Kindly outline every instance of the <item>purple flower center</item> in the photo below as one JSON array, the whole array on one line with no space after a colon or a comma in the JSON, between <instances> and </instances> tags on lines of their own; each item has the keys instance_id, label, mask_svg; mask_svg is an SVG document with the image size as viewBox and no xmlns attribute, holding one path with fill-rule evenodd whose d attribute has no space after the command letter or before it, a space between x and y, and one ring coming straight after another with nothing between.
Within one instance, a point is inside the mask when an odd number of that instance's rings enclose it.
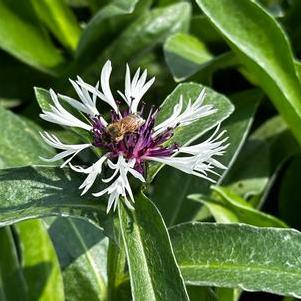
<instances>
[{"instance_id":1,"label":"purple flower center","mask_svg":"<svg viewBox=\"0 0 301 301\"><path fill-rule=\"evenodd\" d=\"M92 117L92 132L93 140L92 144L96 147L105 149L107 151L110 158L116 158L121 154L128 159L135 159L136 163L134 168L143 175L145 170L144 161L144 157L160 157L171 156L179 147L175 144L168 146L163 146L164 143L172 137L174 129L170 128L167 129L160 134L154 135L154 130L155 120L158 113L158 110L151 109L148 116L145 120L141 117L143 112L144 107L139 114L130 114L128 110L121 113L121 117L115 112L111 112L111 123L106 126L102 123L100 116Z\"/></svg>"}]
</instances>

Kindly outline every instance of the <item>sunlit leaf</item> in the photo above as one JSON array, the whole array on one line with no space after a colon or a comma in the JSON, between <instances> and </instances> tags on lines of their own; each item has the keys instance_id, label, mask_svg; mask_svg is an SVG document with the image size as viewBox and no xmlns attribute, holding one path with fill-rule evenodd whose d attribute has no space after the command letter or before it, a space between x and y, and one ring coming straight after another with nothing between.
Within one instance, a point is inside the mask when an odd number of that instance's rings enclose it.
<instances>
[{"instance_id":1,"label":"sunlit leaf","mask_svg":"<svg viewBox=\"0 0 301 301\"><path fill-rule=\"evenodd\" d=\"M31 4L27 2L21 1L16 2L8 0L2 0L0 3L0 47L25 63L44 71L52 73L56 73L64 62L63 56L61 54L55 47L48 36L42 28L41 28L34 10Z\"/></svg>"},{"instance_id":2,"label":"sunlit leaf","mask_svg":"<svg viewBox=\"0 0 301 301\"><path fill-rule=\"evenodd\" d=\"M46 229L42 222L37 220L27 221L17 224L16 228L19 236L22 253L22 265L24 276L28 290L28 300L51 301L61 301L65 300L64 293L63 281L60 268L55 251Z\"/></svg>"},{"instance_id":3,"label":"sunlit leaf","mask_svg":"<svg viewBox=\"0 0 301 301\"><path fill-rule=\"evenodd\" d=\"M141 194L135 200L135 211L130 211L121 203L119 207L119 216L122 236L126 251L128 265L133 299L138 301L149 300L155 301L162 300L189 300L187 294L186 290L172 251L167 230L159 213L155 207L146 197Z\"/></svg>"},{"instance_id":4,"label":"sunlit leaf","mask_svg":"<svg viewBox=\"0 0 301 301\"><path fill-rule=\"evenodd\" d=\"M239 288L249 291L264 291L282 295L301 296L301 269L299 257L301 250L301 233L292 229L266 228L259 228L242 224L189 223L173 227L170 231L171 240L176 257L186 283L198 285Z\"/></svg>"},{"instance_id":5,"label":"sunlit leaf","mask_svg":"<svg viewBox=\"0 0 301 301\"><path fill-rule=\"evenodd\" d=\"M284 32L274 18L263 10L260 6L253 1L247 0L238 1L234 0L196 0L197 3L205 14L224 37L246 67L257 80L258 84L264 89L291 129L299 142L301 143L301 132L300 128L301 114L301 88L299 80L297 76L292 51L287 38Z\"/></svg>"}]
</instances>

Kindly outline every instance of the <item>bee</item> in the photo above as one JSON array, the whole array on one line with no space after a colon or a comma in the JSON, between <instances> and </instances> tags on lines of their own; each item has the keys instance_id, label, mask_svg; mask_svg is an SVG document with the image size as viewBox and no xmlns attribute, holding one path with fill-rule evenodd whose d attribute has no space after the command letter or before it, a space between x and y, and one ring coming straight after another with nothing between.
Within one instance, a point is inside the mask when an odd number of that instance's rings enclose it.
<instances>
[{"instance_id":1,"label":"bee","mask_svg":"<svg viewBox=\"0 0 301 301\"><path fill-rule=\"evenodd\" d=\"M106 127L106 132L117 142L121 142L119 141L123 140L125 134L130 133L135 133L138 129L140 126L144 124L145 120L139 116L135 114L131 114L121 119L110 124Z\"/></svg>"}]
</instances>

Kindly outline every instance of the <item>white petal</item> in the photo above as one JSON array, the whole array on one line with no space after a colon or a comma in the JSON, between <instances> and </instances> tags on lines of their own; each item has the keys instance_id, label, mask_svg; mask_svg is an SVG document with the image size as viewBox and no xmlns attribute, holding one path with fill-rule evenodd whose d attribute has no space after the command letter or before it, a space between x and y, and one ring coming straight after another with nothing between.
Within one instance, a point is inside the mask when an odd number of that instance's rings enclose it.
<instances>
[{"instance_id":1,"label":"white petal","mask_svg":"<svg viewBox=\"0 0 301 301\"><path fill-rule=\"evenodd\" d=\"M55 92L51 89L50 92L51 97L54 103L54 106L51 106L51 111L49 111L43 110L43 114L40 114L40 117L45 120L54 123L64 126L78 127L90 131L92 128L92 126L85 123L80 120L74 116L65 109L62 106L59 102L58 97Z\"/></svg>"},{"instance_id":2,"label":"white petal","mask_svg":"<svg viewBox=\"0 0 301 301\"><path fill-rule=\"evenodd\" d=\"M114 171L111 177L102 180L105 182L109 182L113 181L108 187L96 193L92 194L97 197L101 196L105 194L109 194L109 199L107 207L107 212L109 212L112 207L114 211L121 196L123 197L126 205L131 209L134 209L127 197L129 196L132 202L134 202L134 198L128 179L127 174L129 173L144 182L145 181L142 175L138 175L138 172L133 169L135 164L135 160L131 160L127 161L121 154L115 164L112 161L108 160L108 166Z\"/></svg>"},{"instance_id":3,"label":"white petal","mask_svg":"<svg viewBox=\"0 0 301 301\"><path fill-rule=\"evenodd\" d=\"M119 93L128 105L130 109L131 113L137 113L138 106L141 99L154 82L155 78L151 78L148 82L146 82L147 74L147 70L144 70L140 77L140 68L138 68L132 80L131 81L130 69L128 65L126 66L125 85L125 90L124 94L119 91L118 93Z\"/></svg>"},{"instance_id":4,"label":"white petal","mask_svg":"<svg viewBox=\"0 0 301 301\"><path fill-rule=\"evenodd\" d=\"M101 86L103 94L106 97L103 100L110 104L115 111L117 112L119 111L116 103L113 96L110 88L110 84L109 82L112 69L111 62L112 61L108 60L102 69L101 74Z\"/></svg>"},{"instance_id":5,"label":"white petal","mask_svg":"<svg viewBox=\"0 0 301 301\"><path fill-rule=\"evenodd\" d=\"M51 146L55 148L63 150L64 151L57 154L53 157L48 159L44 158L40 158L43 160L48 162L52 162L60 160L66 157L72 156L66 161L66 162L61 165L61 167L64 167L67 163L71 161L75 155L76 155L81 151L91 146L91 144L86 144L68 145L61 142L55 135L47 133L48 132L41 133L40 131L40 134L44 141Z\"/></svg>"},{"instance_id":6,"label":"white petal","mask_svg":"<svg viewBox=\"0 0 301 301\"><path fill-rule=\"evenodd\" d=\"M145 159L155 161L160 163L165 164L180 170L185 173L194 175L208 180L212 182L216 182L214 180L206 176L207 165L202 165L197 161L199 160L197 156L193 156L189 157L175 157L177 158L171 157L145 157Z\"/></svg>"},{"instance_id":7,"label":"white petal","mask_svg":"<svg viewBox=\"0 0 301 301\"><path fill-rule=\"evenodd\" d=\"M107 61L107 62L104 66L101 73L101 84L102 92L100 92L98 88L98 83L95 87L87 83L78 81L77 84L88 91L88 92L92 93L92 100L98 97L111 106L115 111L115 112L119 113L119 110L117 105L114 99L110 89L109 79L110 79L111 70L112 70L110 61Z\"/></svg>"},{"instance_id":8,"label":"white petal","mask_svg":"<svg viewBox=\"0 0 301 301\"><path fill-rule=\"evenodd\" d=\"M177 126L184 126L190 124L195 121L201 118L212 114L216 112L212 105L202 105L205 97L205 89L203 89L193 104L189 98L189 100L187 105L183 112L182 111L183 99L181 95L178 104L174 108L172 115L166 120L154 128L155 131L154 136L155 136L163 132L168 128L173 128Z\"/></svg>"},{"instance_id":9,"label":"white petal","mask_svg":"<svg viewBox=\"0 0 301 301\"><path fill-rule=\"evenodd\" d=\"M80 167L76 167L71 164L68 165L76 172L83 173L88 174L88 175L84 181L79 188L79 189L83 189L82 193L81 195L85 194L91 187L94 183L98 175L101 174L102 170L103 163L107 160L107 156L105 155L103 156L91 166L85 169L85 168Z\"/></svg>"},{"instance_id":10,"label":"white petal","mask_svg":"<svg viewBox=\"0 0 301 301\"><path fill-rule=\"evenodd\" d=\"M221 140L218 140L224 135L225 131L218 133L219 125L215 132L205 141L199 144L190 146L180 147L176 155L180 153L185 153L193 156L177 157L144 157L144 159L151 160L165 164L171 166L180 170L186 173L198 176L206 179L213 182L215 181L207 176L207 172L219 175L212 169L215 167L222 169L226 169L226 167L215 159L214 156L218 156L223 154L228 145L224 145L224 144L228 137Z\"/></svg>"}]
</instances>

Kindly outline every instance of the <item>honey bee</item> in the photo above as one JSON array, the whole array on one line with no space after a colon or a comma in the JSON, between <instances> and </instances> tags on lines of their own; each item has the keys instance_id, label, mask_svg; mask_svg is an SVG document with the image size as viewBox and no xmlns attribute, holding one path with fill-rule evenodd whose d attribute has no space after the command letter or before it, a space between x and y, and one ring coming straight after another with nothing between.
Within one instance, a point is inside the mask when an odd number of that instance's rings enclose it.
<instances>
[{"instance_id":1,"label":"honey bee","mask_svg":"<svg viewBox=\"0 0 301 301\"><path fill-rule=\"evenodd\" d=\"M144 124L145 121L139 116L135 114L131 114L123 118L108 125L106 128L107 133L117 142L121 141L124 137L125 134L130 133L135 133L140 126Z\"/></svg>"}]
</instances>

